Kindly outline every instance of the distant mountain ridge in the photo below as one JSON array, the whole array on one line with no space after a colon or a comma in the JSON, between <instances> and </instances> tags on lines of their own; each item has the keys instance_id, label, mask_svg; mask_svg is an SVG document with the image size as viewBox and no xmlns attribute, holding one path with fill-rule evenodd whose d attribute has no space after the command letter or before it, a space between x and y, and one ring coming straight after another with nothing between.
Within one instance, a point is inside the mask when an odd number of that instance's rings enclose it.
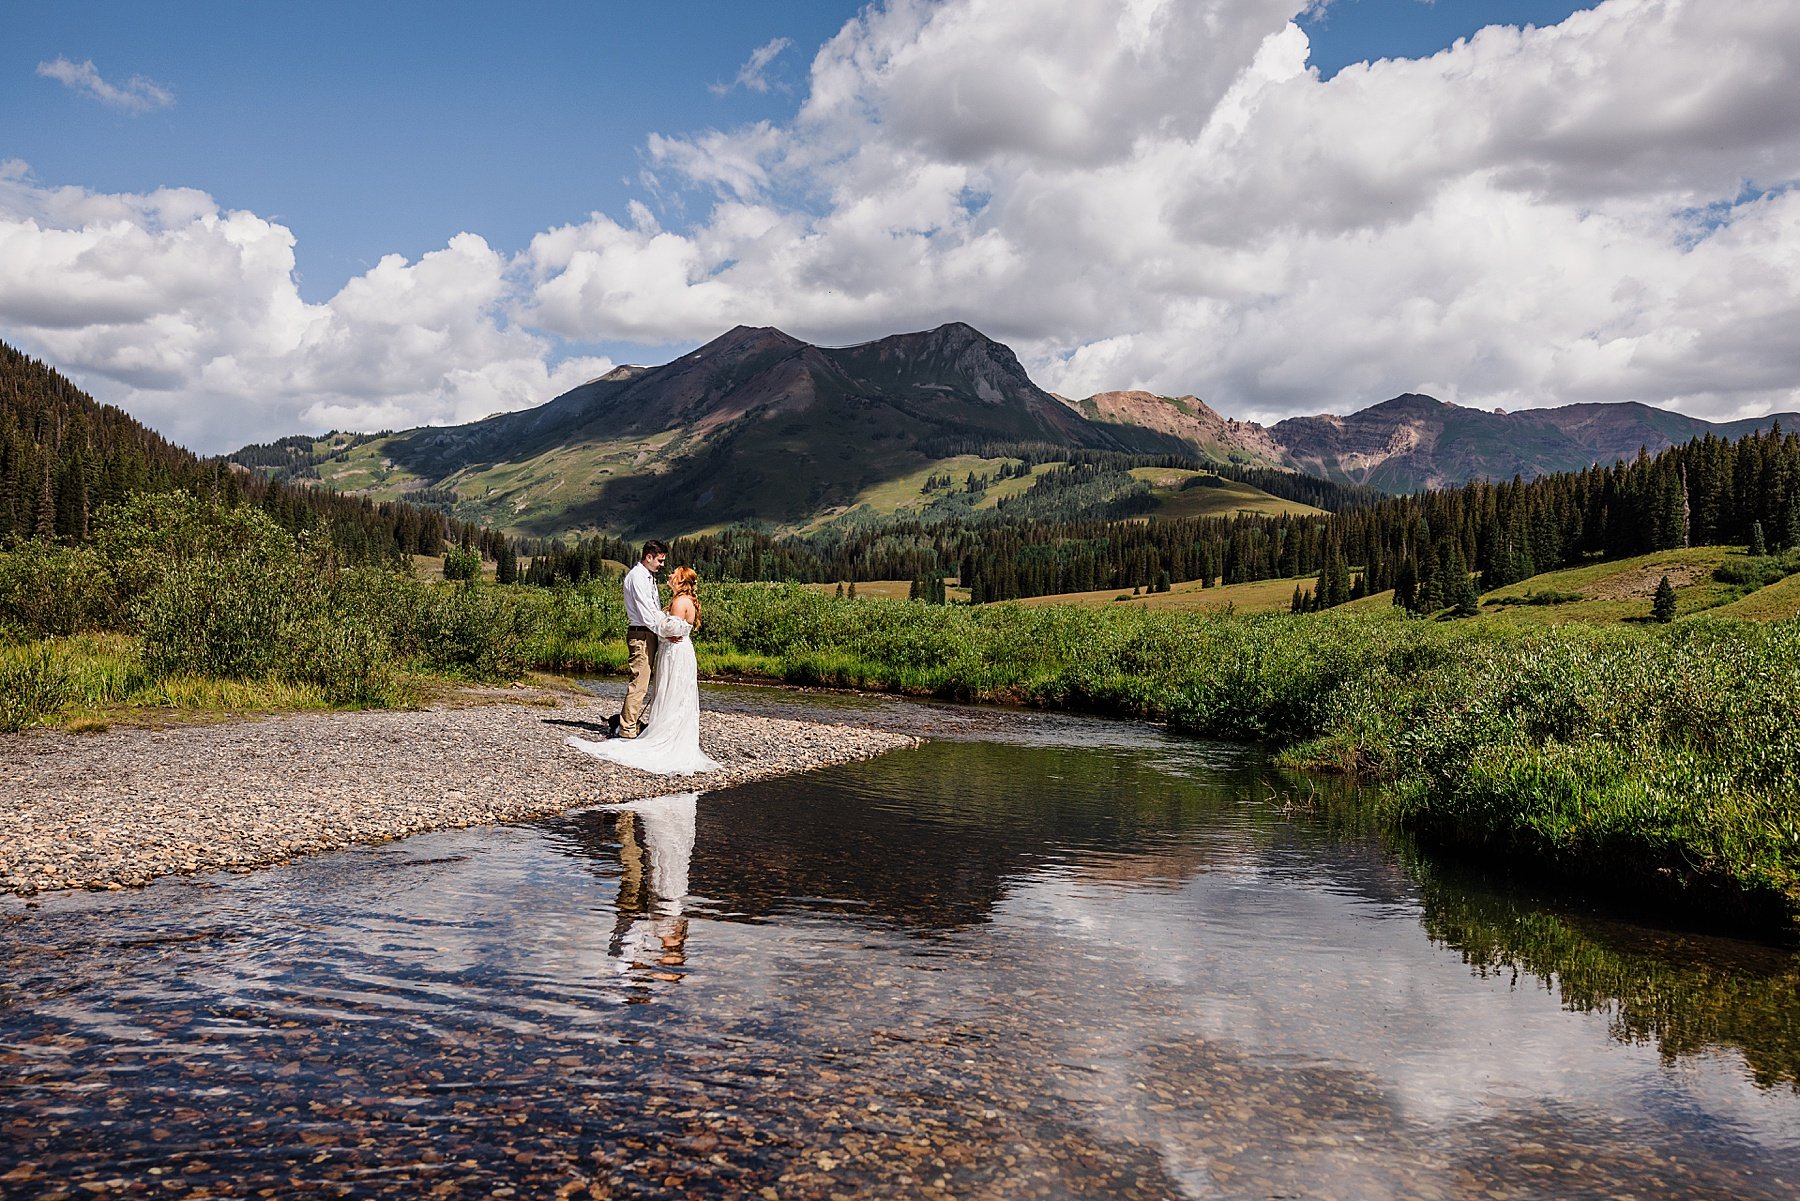
<instances>
[{"instance_id":1,"label":"distant mountain ridge","mask_svg":"<svg viewBox=\"0 0 1800 1201\"><path fill-rule=\"evenodd\" d=\"M1352 413L1290 418L1268 427L1223 416L1197 397L1108 390L1079 400L1056 396L1035 385L1012 350L961 321L841 348L817 347L771 327L740 326L661 366L620 366L539 406L452 427L430 427L371 437L335 454L320 477L333 488L377 496L412 496L518 532L543 536L587 529L634 535L741 524L798 530L860 509L879 493L888 513L908 504L894 489L932 465L957 460L959 478L984 456L1031 454L1042 462L1066 452L1119 451L1302 472L1331 482L1397 492L1581 469L1713 434L1730 439L1778 420L1800 424L1794 413L1720 425L1639 404L1582 404L1509 413L1476 410L1409 393Z\"/></svg>"},{"instance_id":2,"label":"distant mountain ridge","mask_svg":"<svg viewBox=\"0 0 1800 1201\"><path fill-rule=\"evenodd\" d=\"M1259 425L1224 417L1193 395L1166 397L1140 390L1102 392L1079 401L1058 397L1066 405L1090 419L1110 424L1135 426L1178 438L1206 458L1218 462L1238 462L1260 465L1285 465L1282 449L1271 434Z\"/></svg>"},{"instance_id":3,"label":"distant mountain ridge","mask_svg":"<svg viewBox=\"0 0 1800 1201\"><path fill-rule=\"evenodd\" d=\"M1780 422L1800 429L1800 413L1782 413L1719 424L1634 402L1590 403L1508 412L1468 408L1412 392L1344 415L1326 414L1285 419L1269 427L1224 417L1194 396L1168 397L1141 391L1115 391L1062 403L1090 418L1110 425L1131 425L1178 438L1200 455L1215 461L1275 465L1336 482L1396 493L1457 486L1475 479L1533 478L1633 457L1641 447L1652 453L1710 434L1730 441Z\"/></svg>"},{"instance_id":4,"label":"distant mountain ridge","mask_svg":"<svg viewBox=\"0 0 1800 1201\"><path fill-rule=\"evenodd\" d=\"M1593 403L1503 412L1466 408L1417 394L1406 394L1344 416L1326 415L1285 419L1267 429L1289 467L1340 482L1362 484L1394 493L1453 486L1479 478L1506 479L1572 471L1631 457L1642 447L1652 453L1710 434L1730 440L1779 422L1791 427L1800 424L1800 414L1784 413L1725 423L1714 423L1635 402Z\"/></svg>"}]
</instances>

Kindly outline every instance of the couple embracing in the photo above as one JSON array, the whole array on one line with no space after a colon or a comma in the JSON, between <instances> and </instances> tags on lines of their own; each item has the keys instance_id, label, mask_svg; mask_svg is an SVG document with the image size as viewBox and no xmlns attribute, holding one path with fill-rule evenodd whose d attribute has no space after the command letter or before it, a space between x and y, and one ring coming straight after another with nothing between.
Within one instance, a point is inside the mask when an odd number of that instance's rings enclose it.
<instances>
[{"instance_id":1,"label":"couple embracing","mask_svg":"<svg viewBox=\"0 0 1800 1201\"><path fill-rule=\"evenodd\" d=\"M666 544L653 539L645 544L642 559L624 576L623 589L631 681L622 711L609 721L609 737L603 742L570 737L566 744L592 756L657 774L690 774L718 769L723 766L700 751L698 727L699 712L696 657L689 634L701 624L696 573L689 567L676 568L670 580L673 594L669 611L660 608L656 578L669 556Z\"/></svg>"}]
</instances>

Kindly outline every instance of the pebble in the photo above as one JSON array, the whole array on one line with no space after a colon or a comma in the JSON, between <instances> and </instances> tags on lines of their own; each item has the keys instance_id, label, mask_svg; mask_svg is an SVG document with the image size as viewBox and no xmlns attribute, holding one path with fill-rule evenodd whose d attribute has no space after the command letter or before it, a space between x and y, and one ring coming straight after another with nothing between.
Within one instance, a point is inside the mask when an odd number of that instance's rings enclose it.
<instances>
[{"instance_id":1,"label":"pebble","mask_svg":"<svg viewBox=\"0 0 1800 1201\"><path fill-rule=\"evenodd\" d=\"M546 691L471 692L445 704L417 711L312 712L161 729L116 728L100 734L39 731L0 737L0 891L29 896L44 891L139 887L158 877L220 871L241 872L314 853L426 831L537 818L575 808L691 790L702 791L877 755L921 743L918 737L876 729L731 713L702 712L701 746L724 769L696 776L659 776L597 760L563 745L567 735L600 738L612 706L577 695Z\"/></svg>"}]
</instances>

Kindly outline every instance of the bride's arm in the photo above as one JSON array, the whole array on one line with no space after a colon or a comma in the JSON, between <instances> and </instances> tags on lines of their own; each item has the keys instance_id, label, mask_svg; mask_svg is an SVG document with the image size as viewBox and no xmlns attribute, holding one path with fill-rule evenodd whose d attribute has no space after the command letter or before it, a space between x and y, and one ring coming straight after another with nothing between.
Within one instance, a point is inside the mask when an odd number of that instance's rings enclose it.
<instances>
[{"instance_id":1,"label":"bride's arm","mask_svg":"<svg viewBox=\"0 0 1800 1201\"><path fill-rule=\"evenodd\" d=\"M691 625L685 619L664 612L661 616L661 623L657 633L663 641L672 642L677 642L681 640L691 632Z\"/></svg>"}]
</instances>

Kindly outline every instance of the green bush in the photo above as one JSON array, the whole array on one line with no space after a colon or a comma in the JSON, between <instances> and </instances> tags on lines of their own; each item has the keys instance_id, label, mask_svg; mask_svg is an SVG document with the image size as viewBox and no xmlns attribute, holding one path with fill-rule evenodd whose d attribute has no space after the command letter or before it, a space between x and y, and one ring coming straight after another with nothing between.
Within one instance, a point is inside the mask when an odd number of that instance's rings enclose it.
<instances>
[{"instance_id":1,"label":"green bush","mask_svg":"<svg viewBox=\"0 0 1800 1201\"><path fill-rule=\"evenodd\" d=\"M1556 605L1579 602L1586 599L1582 593L1549 589L1541 591L1531 590L1521 596L1489 597L1486 603L1504 606L1537 606Z\"/></svg>"},{"instance_id":2,"label":"green bush","mask_svg":"<svg viewBox=\"0 0 1800 1201\"><path fill-rule=\"evenodd\" d=\"M541 631L549 607L542 593L514 586L502 587L470 583L439 587L423 587L416 596L404 645L427 667L480 680L514 679L531 665L533 652L541 646Z\"/></svg>"},{"instance_id":3,"label":"green bush","mask_svg":"<svg viewBox=\"0 0 1800 1201\"><path fill-rule=\"evenodd\" d=\"M1791 551L1780 556L1760 555L1728 555L1714 571L1714 578L1720 582L1738 586L1747 592L1775 583L1800 570L1800 551Z\"/></svg>"},{"instance_id":4,"label":"green bush","mask_svg":"<svg viewBox=\"0 0 1800 1201\"><path fill-rule=\"evenodd\" d=\"M284 558L242 557L177 561L167 567L158 582L135 607L146 665L158 675L195 674L238 679L258 679L270 675L285 661L284 642L292 629L302 621L310 598L299 563L290 555Z\"/></svg>"},{"instance_id":5,"label":"green bush","mask_svg":"<svg viewBox=\"0 0 1800 1201\"><path fill-rule=\"evenodd\" d=\"M450 581L471 581L479 579L482 573L482 559L479 552L471 548L454 546L447 549L443 563L443 578Z\"/></svg>"},{"instance_id":6,"label":"green bush","mask_svg":"<svg viewBox=\"0 0 1800 1201\"><path fill-rule=\"evenodd\" d=\"M82 631L104 628L116 619L117 595L113 580L97 554L91 548L62 546L30 539L0 553L0 625L13 631L13 637L32 638L69 635Z\"/></svg>"}]
</instances>

